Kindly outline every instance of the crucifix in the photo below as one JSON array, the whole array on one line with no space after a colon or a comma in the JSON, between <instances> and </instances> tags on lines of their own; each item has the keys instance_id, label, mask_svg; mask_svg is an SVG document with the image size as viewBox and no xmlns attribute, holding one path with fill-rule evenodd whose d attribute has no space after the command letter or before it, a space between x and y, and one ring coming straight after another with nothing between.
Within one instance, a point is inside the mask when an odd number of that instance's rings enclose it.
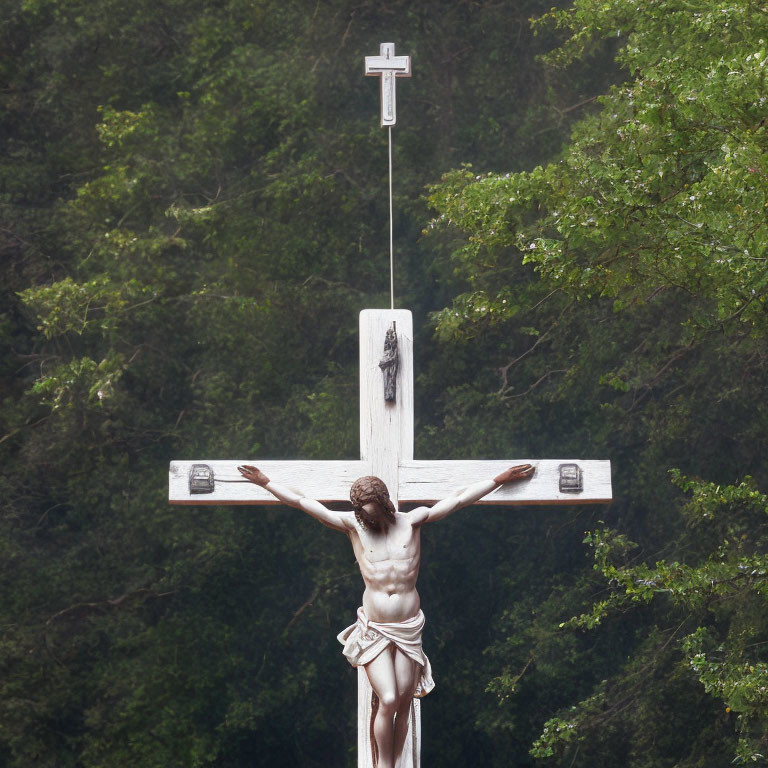
<instances>
[{"instance_id":1,"label":"crucifix","mask_svg":"<svg viewBox=\"0 0 768 768\"><path fill-rule=\"evenodd\" d=\"M270 489L250 482L237 470L239 465L256 463L260 471L273 482L278 491L287 491L285 501L301 508L301 502L346 502L356 478L378 476L389 491L393 507L419 505L422 511L437 500L445 500L434 507L440 514L448 503L489 505L495 507L510 505L564 505L606 503L611 501L610 461L572 459L458 460L416 460L413 456L413 340L411 312L404 310L368 310L360 313L360 459L347 461L261 460L257 462L202 459L170 462L169 495L171 504L277 504L281 501ZM381 704L374 693L364 665L358 665L358 768L379 768L374 727ZM399 768L417 768L420 764L420 699L423 689L408 701L407 728L400 753ZM386 635L396 632L389 622L362 624L358 615L357 631L358 653L378 643L389 654L396 641ZM381 367L387 335L396 327L398 360L395 399L385 400L385 368ZM353 529L349 533L362 571L370 565L356 548L380 534L363 528L352 513L345 513ZM512 483L495 483L513 465L530 465L532 474ZM470 498L485 484L488 488L482 498ZM409 515L426 514L418 509L408 513L396 513L405 520Z\"/></svg>"},{"instance_id":2,"label":"crucifix","mask_svg":"<svg viewBox=\"0 0 768 768\"><path fill-rule=\"evenodd\" d=\"M298 508L329 527L348 534L366 587L356 622L338 635L346 659L358 669L358 768L420 768L420 699L434 687L429 662L422 649L421 636L425 621L416 587L420 558L421 528L467 505L589 504L611 502L610 462L589 460L413 460L413 337L411 312L394 309L393 271L391 126L395 123L395 78L411 75L410 56L395 56L393 43L383 43L379 57L366 57L365 74L381 76L381 124L389 129L390 232L390 276L391 310L362 310L360 318L360 460L350 461L258 461L258 467L244 462L208 459L170 462L169 497L171 504L285 504ZM354 511L337 513L322 502L342 502L350 500ZM409 512L401 512L400 505L417 506Z\"/></svg>"}]
</instances>

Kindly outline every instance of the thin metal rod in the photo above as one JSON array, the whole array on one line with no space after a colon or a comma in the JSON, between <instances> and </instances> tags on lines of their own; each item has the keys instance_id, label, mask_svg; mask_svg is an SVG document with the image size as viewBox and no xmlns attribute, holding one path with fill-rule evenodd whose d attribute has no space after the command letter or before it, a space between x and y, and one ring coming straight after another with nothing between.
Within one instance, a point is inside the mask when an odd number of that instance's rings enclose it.
<instances>
[{"instance_id":1,"label":"thin metal rod","mask_svg":"<svg viewBox=\"0 0 768 768\"><path fill-rule=\"evenodd\" d=\"M392 184L392 128L388 125L388 148L389 170L389 229L390 251L390 283L391 309L394 310L394 266L393 243L393 207Z\"/></svg>"}]
</instances>

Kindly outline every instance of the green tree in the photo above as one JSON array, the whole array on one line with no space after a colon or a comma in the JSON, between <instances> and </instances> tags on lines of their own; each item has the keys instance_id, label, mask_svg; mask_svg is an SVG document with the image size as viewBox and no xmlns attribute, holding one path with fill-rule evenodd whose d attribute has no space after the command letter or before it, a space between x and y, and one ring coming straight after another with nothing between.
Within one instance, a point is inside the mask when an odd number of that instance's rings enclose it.
<instances>
[{"instance_id":1,"label":"green tree","mask_svg":"<svg viewBox=\"0 0 768 768\"><path fill-rule=\"evenodd\" d=\"M536 24L553 23L567 38L546 60L555 68L590 55L597 40L614 39L626 79L599 99L599 110L577 125L559 161L521 173L452 171L431 192L440 239L451 237L447 224L470 235L454 254L454 264L470 288L436 316L438 333L455 344L484 348L495 366L478 386L457 383L451 405L464 416L495 411L497 423L513 421L528 428L534 446L560 432L560 445L588 444L614 459L617 502L610 513L611 525L642 544L641 559L658 562L656 566L610 566L598 558L602 573L616 582L606 603L641 602L658 591L670 592L670 599L618 617L588 638L555 628L565 599L588 609L600 583L578 568L537 607L552 623L502 614L501 637L489 647L510 670L494 682L503 710L487 717L495 733L520 722L523 706L542 708L524 685L549 684L554 673L566 676L559 707L575 705L547 724L533 749L535 757L557 754L562 765L720 765L730 754L751 762L764 760L766 733L764 671L758 660L766 631L762 574L763 519L759 511L743 519L735 511L762 498L751 485L732 485L736 479L751 474L759 488L768 481L765 459L766 315L766 210L765 43L768 25L763 7L753 2L575 2L571 9L551 12ZM715 482L691 485L694 509L721 507L717 517L740 519L739 540L701 520L694 536L681 523L682 497L664 481L669 466ZM584 628L600 618L601 604L574 624ZM571 666L550 663L555 651L570 654ZM748 580L741 574L740 565L757 571ZM705 698L705 692L721 698L721 708ZM610 540L592 535L599 549Z\"/></svg>"}]
</instances>

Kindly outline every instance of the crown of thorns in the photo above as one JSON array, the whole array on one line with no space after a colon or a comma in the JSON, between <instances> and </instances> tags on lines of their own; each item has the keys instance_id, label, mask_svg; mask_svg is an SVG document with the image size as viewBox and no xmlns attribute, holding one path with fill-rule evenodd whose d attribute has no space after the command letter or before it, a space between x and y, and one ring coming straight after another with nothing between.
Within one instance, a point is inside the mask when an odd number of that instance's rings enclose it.
<instances>
[{"instance_id":1,"label":"crown of thorns","mask_svg":"<svg viewBox=\"0 0 768 768\"><path fill-rule=\"evenodd\" d=\"M378 502L385 511L386 516L394 519L395 509L393 503L390 498L388 490L384 482L376 476L366 476L357 479L352 485L350 491L350 500L356 513L362 512L365 504L372 502Z\"/></svg>"}]
</instances>

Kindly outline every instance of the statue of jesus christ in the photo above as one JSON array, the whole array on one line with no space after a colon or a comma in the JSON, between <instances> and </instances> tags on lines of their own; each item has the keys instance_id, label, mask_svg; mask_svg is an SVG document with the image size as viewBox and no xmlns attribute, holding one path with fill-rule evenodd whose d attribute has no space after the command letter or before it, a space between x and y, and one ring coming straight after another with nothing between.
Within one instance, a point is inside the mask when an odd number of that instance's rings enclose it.
<instances>
[{"instance_id":1,"label":"statue of jesus christ","mask_svg":"<svg viewBox=\"0 0 768 768\"><path fill-rule=\"evenodd\" d=\"M464 506L472 504L503 484L528 479L534 474L535 466L524 464L512 467L491 480L481 482L460 490L431 507L419 507L408 513L396 511L385 484L377 477L362 477L353 483L350 493L353 512L332 511L319 502L273 482L258 468L247 465L238 468L244 478L266 489L282 502L304 511L325 525L348 535L365 584L362 605L358 610L358 621L338 636L344 647L344 654L353 666L363 666L379 702L373 725L378 756L377 768L394 768L405 742L412 697L425 695L434 687L429 662L421 647L424 619L416 586L421 557L420 534L423 525L443 518Z\"/></svg>"}]
</instances>

